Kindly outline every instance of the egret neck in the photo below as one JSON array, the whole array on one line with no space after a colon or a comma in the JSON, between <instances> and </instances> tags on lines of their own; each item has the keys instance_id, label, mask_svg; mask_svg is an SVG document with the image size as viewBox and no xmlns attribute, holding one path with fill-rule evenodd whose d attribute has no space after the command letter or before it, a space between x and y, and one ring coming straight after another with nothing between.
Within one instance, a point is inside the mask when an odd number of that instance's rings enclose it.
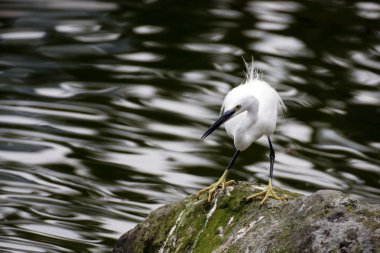
<instances>
[{"instance_id":1,"label":"egret neck","mask_svg":"<svg viewBox=\"0 0 380 253\"><path fill-rule=\"evenodd\" d=\"M258 119L258 115L259 105L258 100L253 96L245 111L235 118L239 121L235 129L234 138L234 145L238 150L243 151L249 147L254 141L260 137L260 132L255 131L254 126ZM248 128L252 131L247 131Z\"/></svg>"}]
</instances>

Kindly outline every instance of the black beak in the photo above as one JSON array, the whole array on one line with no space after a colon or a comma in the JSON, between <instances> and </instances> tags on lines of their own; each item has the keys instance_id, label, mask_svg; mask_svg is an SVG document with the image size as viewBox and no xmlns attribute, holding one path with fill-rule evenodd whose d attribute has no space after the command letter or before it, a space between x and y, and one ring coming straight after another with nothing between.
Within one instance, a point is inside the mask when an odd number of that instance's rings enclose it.
<instances>
[{"instance_id":1,"label":"black beak","mask_svg":"<svg viewBox=\"0 0 380 253\"><path fill-rule=\"evenodd\" d=\"M202 140L204 139L220 126L225 122L227 121L234 115L235 111L236 110L229 110L231 111L226 111L217 121L212 124L209 128L203 135L201 138Z\"/></svg>"}]
</instances>

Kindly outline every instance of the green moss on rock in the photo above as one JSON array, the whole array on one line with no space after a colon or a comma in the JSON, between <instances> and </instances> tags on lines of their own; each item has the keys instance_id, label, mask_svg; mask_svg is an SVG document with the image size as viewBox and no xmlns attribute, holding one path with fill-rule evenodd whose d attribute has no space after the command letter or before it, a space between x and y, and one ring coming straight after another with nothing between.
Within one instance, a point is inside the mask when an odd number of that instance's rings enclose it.
<instances>
[{"instance_id":1,"label":"green moss on rock","mask_svg":"<svg viewBox=\"0 0 380 253\"><path fill-rule=\"evenodd\" d=\"M289 196L288 201L268 200L260 210L258 200L246 203L245 197L259 190L257 186L250 183L242 182L235 186L229 186L226 192L219 191L211 204L207 203L206 196L200 199L190 196L177 203L164 206L152 212L146 220L122 236L115 245L114 253L185 252L201 253L206 252L298 252L302 251L325 252L355 252L359 251L380 252L380 205L371 205L337 191L319 191L309 196L305 196L279 189L275 189L279 195L285 194Z\"/></svg>"}]
</instances>

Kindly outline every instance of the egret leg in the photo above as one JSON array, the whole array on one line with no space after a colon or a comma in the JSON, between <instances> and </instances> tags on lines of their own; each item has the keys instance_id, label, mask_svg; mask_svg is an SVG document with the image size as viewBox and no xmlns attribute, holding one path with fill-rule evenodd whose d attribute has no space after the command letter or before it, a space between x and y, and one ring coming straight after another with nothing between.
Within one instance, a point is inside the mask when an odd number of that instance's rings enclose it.
<instances>
[{"instance_id":1,"label":"egret leg","mask_svg":"<svg viewBox=\"0 0 380 253\"><path fill-rule=\"evenodd\" d=\"M246 201L249 201L259 196L264 195L264 197L262 201L260 202L260 206L270 197L274 199L279 200L287 199L287 197L289 196L285 195L281 197L275 194L272 185L273 170L275 157L275 152L274 150L269 136L268 135L268 140L270 148L270 156L269 154L270 160L270 166L269 181L268 185L265 190L262 191L258 193L252 195L246 198Z\"/></svg>"},{"instance_id":2,"label":"egret leg","mask_svg":"<svg viewBox=\"0 0 380 253\"><path fill-rule=\"evenodd\" d=\"M236 150L232 158L229 163L227 168L219 180L213 184L199 191L198 192L196 195L198 197L204 193L208 192L208 202L211 202L212 199L214 194L219 187L221 187L224 191L226 187L233 184L237 184L235 180L231 180L227 181L227 176L234 163L240 152L239 150Z\"/></svg>"}]
</instances>

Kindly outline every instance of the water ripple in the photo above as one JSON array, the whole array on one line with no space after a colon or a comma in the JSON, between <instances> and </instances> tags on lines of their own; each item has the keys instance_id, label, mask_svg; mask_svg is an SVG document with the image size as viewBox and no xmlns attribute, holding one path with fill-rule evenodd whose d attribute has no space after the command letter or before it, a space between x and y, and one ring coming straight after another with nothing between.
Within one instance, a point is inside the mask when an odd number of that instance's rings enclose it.
<instances>
[{"instance_id":1,"label":"water ripple","mask_svg":"<svg viewBox=\"0 0 380 253\"><path fill-rule=\"evenodd\" d=\"M32 1L0 1L0 209L0 252L108 252L118 237L144 219L152 209L183 198L210 184L221 175L234 151L233 142L221 127L203 142L199 138L217 117L225 94L232 88L244 81L244 65L242 57L250 62L251 56L266 80L277 89L289 109L279 121L273 140L276 151L274 185L306 194L325 188L340 190L379 204L380 143L378 118L380 99L378 89L380 77L378 27L374 21L379 15L379 4L372 2L358 2L346 7L339 2L324 3L299 1L193 2L190 9L174 2L169 5L159 1ZM241 154L230 174L230 178L267 183L269 168L267 139L262 138Z\"/></svg>"},{"instance_id":2,"label":"water ripple","mask_svg":"<svg viewBox=\"0 0 380 253\"><path fill-rule=\"evenodd\" d=\"M224 54L241 55L243 54L243 50L234 46L230 45L224 45L220 43L216 44L206 43L186 43L188 44L184 44L180 47L184 49L184 50L188 50L196 52L203 52L207 53Z\"/></svg>"}]
</instances>

